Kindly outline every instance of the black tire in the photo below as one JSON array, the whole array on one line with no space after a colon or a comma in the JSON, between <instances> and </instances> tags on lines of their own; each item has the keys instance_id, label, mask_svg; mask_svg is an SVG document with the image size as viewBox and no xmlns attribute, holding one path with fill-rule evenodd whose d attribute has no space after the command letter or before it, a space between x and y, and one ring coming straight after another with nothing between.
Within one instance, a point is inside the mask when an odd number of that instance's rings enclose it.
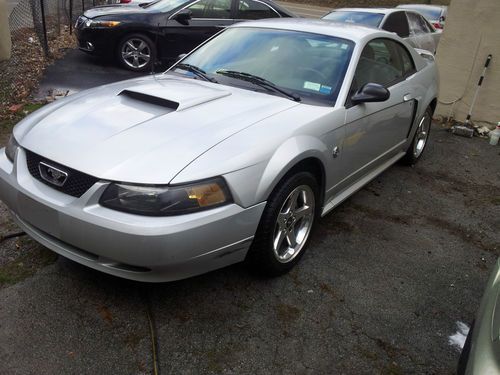
<instances>
[{"instance_id":1,"label":"black tire","mask_svg":"<svg viewBox=\"0 0 500 375\"><path fill-rule=\"evenodd\" d=\"M426 111L423 114L418 121L417 125L417 129L414 136L411 144L406 152L405 156L401 160L402 163L408 165L413 165L419 160L422 155L429 140L430 133L433 113L431 108L427 107ZM422 150L417 154L415 149L416 143L420 140L419 136L419 132L420 126L426 126L421 123L424 122L429 121L427 130L424 144Z\"/></svg>"},{"instance_id":2,"label":"black tire","mask_svg":"<svg viewBox=\"0 0 500 375\"><path fill-rule=\"evenodd\" d=\"M319 188L315 177L311 173L303 171L285 177L273 191L270 196L262 216L252 245L247 255L246 262L252 270L262 275L274 277L287 273L298 263L305 252L310 238L313 227L319 215ZM307 220L303 224L311 223L298 252L290 260L284 261L279 261L274 249L274 239L276 234L278 217L284 206L288 201L292 192L299 191L304 188L304 194L313 197L313 209L307 218L298 219L295 223L295 217L291 226L295 225L300 228L303 225L301 220ZM287 239L283 240L286 248ZM310 204L312 200L308 200ZM304 207L306 207L305 200Z\"/></svg>"},{"instance_id":3,"label":"black tire","mask_svg":"<svg viewBox=\"0 0 500 375\"><path fill-rule=\"evenodd\" d=\"M471 343L475 321L472 322L472 323L468 334L459 358L457 369L457 375L465 375L466 370L469 358L471 347Z\"/></svg>"},{"instance_id":4,"label":"black tire","mask_svg":"<svg viewBox=\"0 0 500 375\"><path fill-rule=\"evenodd\" d=\"M120 65L126 69L137 72L141 72L150 71L152 66L156 60L157 52L156 46L150 38L143 34L137 33L129 34L122 38L117 47L116 56ZM138 63L136 67L134 57L132 57L127 60L122 53L126 53L128 48L128 51L133 52L131 47L126 47L128 42L138 48L141 46L140 42L144 43L145 46L143 51L147 50L149 56L149 60L144 65L145 58L138 56Z\"/></svg>"}]
</instances>

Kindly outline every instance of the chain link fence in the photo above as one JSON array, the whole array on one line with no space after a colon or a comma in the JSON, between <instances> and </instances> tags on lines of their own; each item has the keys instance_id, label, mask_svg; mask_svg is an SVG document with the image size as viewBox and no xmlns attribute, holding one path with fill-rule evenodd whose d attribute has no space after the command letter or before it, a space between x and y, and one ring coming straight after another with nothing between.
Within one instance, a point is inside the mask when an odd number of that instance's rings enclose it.
<instances>
[{"instance_id":1,"label":"chain link fence","mask_svg":"<svg viewBox=\"0 0 500 375\"><path fill-rule=\"evenodd\" d=\"M72 31L76 19L86 10L94 6L102 5L115 0L20 0L13 9L9 17L9 24L12 43L11 58L6 61L0 62L0 106L3 110L0 116L5 115L5 108L26 98L36 86L45 66L54 58L60 57L65 50L76 46L75 40Z\"/></svg>"}]
</instances>

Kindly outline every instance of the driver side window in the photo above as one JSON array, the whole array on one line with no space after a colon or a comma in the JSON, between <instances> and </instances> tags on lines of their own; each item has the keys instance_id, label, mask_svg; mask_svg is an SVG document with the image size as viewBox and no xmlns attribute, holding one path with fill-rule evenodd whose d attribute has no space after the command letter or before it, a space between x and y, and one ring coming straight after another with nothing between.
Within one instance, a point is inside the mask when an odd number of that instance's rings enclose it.
<instances>
[{"instance_id":1,"label":"driver side window","mask_svg":"<svg viewBox=\"0 0 500 375\"><path fill-rule=\"evenodd\" d=\"M231 14L231 0L201 0L187 8L192 12L192 18L202 18L225 19L229 19Z\"/></svg>"},{"instance_id":2,"label":"driver side window","mask_svg":"<svg viewBox=\"0 0 500 375\"><path fill-rule=\"evenodd\" d=\"M388 87L404 79L414 68L412 58L402 45L390 39L379 38L371 41L364 47L357 67L351 89L351 93L355 93L367 83L376 83Z\"/></svg>"}]
</instances>

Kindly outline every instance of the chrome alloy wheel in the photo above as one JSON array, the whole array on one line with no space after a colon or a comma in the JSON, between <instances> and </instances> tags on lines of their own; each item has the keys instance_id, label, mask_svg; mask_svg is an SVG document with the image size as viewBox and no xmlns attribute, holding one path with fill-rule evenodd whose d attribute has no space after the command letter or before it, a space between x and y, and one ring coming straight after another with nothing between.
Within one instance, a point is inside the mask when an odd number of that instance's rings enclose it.
<instances>
[{"instance_id":1,"label":"chrome alloy wheel","mask_svg":"<svg viewBox=\"0 0 500 375\"><path fill-rule=\"evenodd\" d=\"M275 226L273 238L273 248L274 254L277 260L282 263L287 263L294 259L300 252L304 246L310 233L313 224L315 207L315 197L311 188L306 185L300 185L291 192L286 199L279 212Z\"/></svg>"},{"instance_id":2,"label":"chrome alloy wheel","mask_svg":"<svg viewBox=\"0 0 500 375\"><path fill-rule=\"evenodd\" d=\"M429 134L432 119L428 111L426 111L419 124L416 132L413 150L413 152L415 159L419 158L423 151L427 142Z\"/></svg>"},{"instance_id":3,"label":"chrome alloy wheel","mask_svg":"<svg viewBox=\"0 0 500 375\"><path fill-rule=\"evenodd\" d=\"M124 43L121 50L121 55L124 62L130 67L135 69L139 69L145 67L149 62L151 58L151 50L148 44L144 40L137 38L131 38Z\"/></svg>"}]
</instances>

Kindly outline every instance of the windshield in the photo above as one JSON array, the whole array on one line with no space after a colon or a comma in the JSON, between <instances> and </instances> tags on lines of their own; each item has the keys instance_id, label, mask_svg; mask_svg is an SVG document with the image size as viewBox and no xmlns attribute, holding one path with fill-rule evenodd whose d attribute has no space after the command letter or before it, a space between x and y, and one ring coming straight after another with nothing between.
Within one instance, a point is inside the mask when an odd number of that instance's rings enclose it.
<instances>
[{"instance_id":1,"label":"windshield","mask_svg":"<svg viewBox=\"0 0 500 375\"><path fill-rule=\"evenodd\" d=\"M419 13L429 20L439 20L439 19L441 15L441 8L432 8L416 7L406 6L403 8L413 10Z\"/></svg>"},{"instance_id":2,"label":"windshield","mask_svg":"<svg viewBox=\"0 0 500 375\"><path fill-rule=\"evenodd\" d=\"M384 16L383 14L377 13L366 12L344 11L334 11L322 17L324 19L339 22L359 24L374 27L378 27Z\"/></svg>"},{"instance_id":3,"label":"windshield","mask_svg":"<svg viewBox=\"0 0 500 375\"><path fill-rule=\"evenodd\" d=\"M198 49L181 62L185 64L189 64L203 70L208 75L217 79L219 83L241 87L254 90L263 90L254 84L236 78L235 74L227 75L226 71L245 73L265 79L280 88L297 95L304 101L331 105L335 102L348 66L354 45L352 41L324 35L293 31L246 27L228 29ZM194 74L178 67L176 72L192 75Z\"/></svg>"},{"instance_id":4,"label":"windshield","mask_svg":"<svg viewBox=\"0 0 500 375\"><path fill-rule=\"evenodd\" d=\"M153 10L158 10L164 12L168 12L173 10L180 6L189 2L191 0L157 0L142 7Z\"/></svg>"}]
</instances>

